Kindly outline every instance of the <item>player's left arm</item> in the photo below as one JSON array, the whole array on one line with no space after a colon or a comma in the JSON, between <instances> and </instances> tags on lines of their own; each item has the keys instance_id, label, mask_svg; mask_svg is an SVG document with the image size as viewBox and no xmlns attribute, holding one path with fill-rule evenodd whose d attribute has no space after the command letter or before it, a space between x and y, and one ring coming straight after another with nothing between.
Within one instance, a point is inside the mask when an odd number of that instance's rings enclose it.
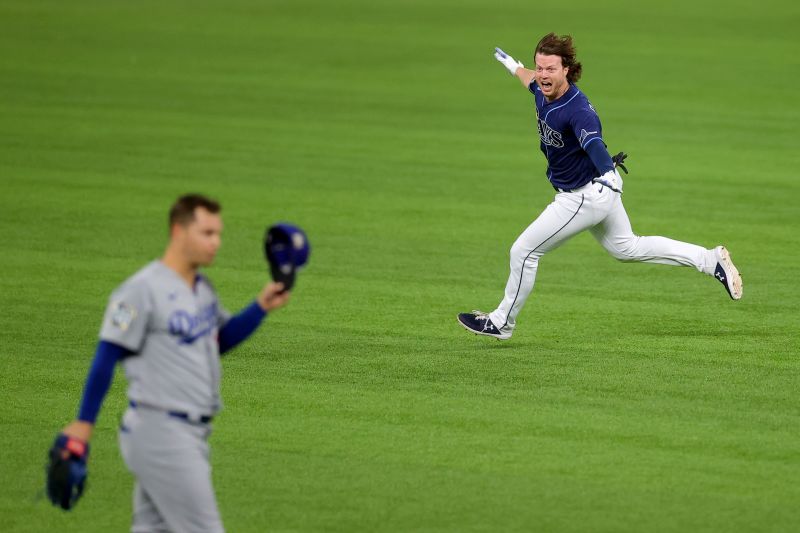
<instances>
[{"instance_id":1,"label":"player's left arm","mask_svg":"<svg viewBox=\"0 0 800 533\"><path fill-rule=\"evenodd\" d=\"M606 173L614 169L614 164L612 159L604 144L600 142L589 144L585 150L589 156L598 172L601 176Z\"/></svg>"},{"instance_id":2,"label":"player's left arm","mask_svg":"<svg viewBox=\"0 0 800 533\"><path fill-rule=\"evenodd\" d=\"M254 302L237 314L226 321L219 331L219 344L220 354L226 353L250 336L260 325L269 312L285 305L288 301L291 295L290 291L285 291L282 283L269 282L261 291Z\"/></svg>"},{"instance_id":3,"label":"player's left arm","mask_svg":"<svg viewBox=\"0 0 800 533\"><path fill-rule=\"evenodd\" d=\"M618 193L622 193L623 189L623 181L614 163L605 146L601 141L589 144L585 149L597 170L599 175L591 181L600 184Z\"/></svg>"},{"instance_id":4,"label":"player's left arm","mask_svg":"<svg viewBox=\"0 0 800 533\"><path fill-rule=\"evenodd\" d=\"M585 108L572 115L570 125L583 150L587 153L598 173L597 177L593 181L601 184L618 193L622 192L622 180L615 168L613 161L602 138L602 130L599 118L592 108Z\"/></svg>"}]
</instances>

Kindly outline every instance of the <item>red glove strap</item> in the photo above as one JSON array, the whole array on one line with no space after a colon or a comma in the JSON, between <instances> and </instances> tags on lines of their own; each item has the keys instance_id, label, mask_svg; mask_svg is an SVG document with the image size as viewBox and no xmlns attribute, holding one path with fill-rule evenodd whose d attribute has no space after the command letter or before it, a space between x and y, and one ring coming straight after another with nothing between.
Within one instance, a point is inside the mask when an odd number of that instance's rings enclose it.
<instances>
[{"instance_id":1,"label":"red glove strap","mask_svg":"<svg viewBox=\"0 0 800 533\"><path fill-rule=\"evenodd\" d=\"M69 437L65 444L65 448L71 453L79 457L83 457L85 455L86 447L86 443L80 440L75 438Z\"/></svg>"}]
</instances>

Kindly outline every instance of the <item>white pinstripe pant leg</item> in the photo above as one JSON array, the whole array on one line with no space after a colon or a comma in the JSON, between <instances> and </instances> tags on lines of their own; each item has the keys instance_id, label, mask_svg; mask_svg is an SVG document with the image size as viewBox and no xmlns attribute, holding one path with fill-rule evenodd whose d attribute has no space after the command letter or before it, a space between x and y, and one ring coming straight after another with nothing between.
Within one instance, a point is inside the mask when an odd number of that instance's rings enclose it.
<instances>
[{"instance_id":1,"label":"white pinstripe pant leg","mask_svg":"<svg viewBox=\"0 0 800 533\"><path fill-rule=\"evenodd\" d=\"M630 221L622 202L621 197L617 196L607 216L597 225L591 229L592 235L612 256L621 261L630 262L643 262L679 266L690 266L712 276L716 265L716 259L713 251L694 244L679 241L659 236L638 236L633 233Z\"/></svg>"},{"instance_id":2,"label":"white pinstripe pant leg","mask_svg":"<svg viewBox=\"0 0 800 533\"><path fill-rule=\"evenodd\" d=\"M596 184L590 184L570 193L559 193L541 214L517 239L511 248L510 274L506 285L504 297L499 305L490 315L491 322L504 332L513 331L517 316L524 305L534 286L539 259L547 252L556 248L581 231L590 229L593 236L612 256L621 261L644 262L681 266L691 266L704 273L712 275L716 262L714 252L697 245L657 236L640 237L634 234L620 195Z\"/></svg>"},{"instance_id":3,"label":"white pinstripe pant leg","mask_svg":"<svg viewBox=\"0 0 800 533\"><path fill-rule=\"evenodd\" d=\"M504 331L512 331L515 326L516 317L524 305L534 286L539 259L547 252L556 248L573 236L595 225L605 216L613 193L599 191L602 187L591 184L569 193L559 193L538 217L524 230L511 247L510 256L510 272L503 299L497 308L490 315L491 322Z\"/></svg>"}]
</instances>

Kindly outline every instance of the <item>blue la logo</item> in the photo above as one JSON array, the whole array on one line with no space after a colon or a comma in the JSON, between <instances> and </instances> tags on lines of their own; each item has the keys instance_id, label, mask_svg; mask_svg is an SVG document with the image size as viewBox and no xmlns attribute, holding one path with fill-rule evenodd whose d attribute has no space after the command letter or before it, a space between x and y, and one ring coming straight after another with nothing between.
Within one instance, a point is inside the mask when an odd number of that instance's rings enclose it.
<instances>
[{"instance_id":1,"label":"blue la logo","mask_svg":"<svg viewBox=\"0 0 800 533\"><path fill-rule=\"evenodd\" d=\"M199 338L210 333L216 325L217 308L216 304L212 304L201 310L195 315L180 309L173 312L169 317L168 322L169 334L179 337L182 344L190 344Z\"/></svg>"}]
</instances>

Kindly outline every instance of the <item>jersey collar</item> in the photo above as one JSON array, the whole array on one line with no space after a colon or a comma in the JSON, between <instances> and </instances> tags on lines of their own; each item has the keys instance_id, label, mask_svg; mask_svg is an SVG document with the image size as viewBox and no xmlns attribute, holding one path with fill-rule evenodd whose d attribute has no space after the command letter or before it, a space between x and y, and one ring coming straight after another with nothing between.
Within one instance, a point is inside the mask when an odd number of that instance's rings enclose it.
<instances>
[{"instance_id":1,"label":"jersey collar","mask_svg":"<svg viewBox=\"0 0 800 533\"><path fill-rule=\"evenodd\" d=\"M548 102L543 93L542 94L544 103L544 107L560 103L567 100L578 91L577 87L570 83L567 91L558 98L552 101L553 102Z\"/></svg>"}]
</instances>

